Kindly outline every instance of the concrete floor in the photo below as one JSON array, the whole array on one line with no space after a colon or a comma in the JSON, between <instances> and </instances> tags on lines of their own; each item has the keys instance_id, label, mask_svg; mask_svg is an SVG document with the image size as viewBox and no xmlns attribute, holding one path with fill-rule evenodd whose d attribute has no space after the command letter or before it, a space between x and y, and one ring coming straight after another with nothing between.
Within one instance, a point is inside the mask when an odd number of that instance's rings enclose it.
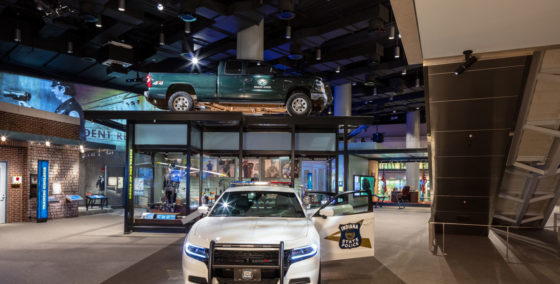
<instances>
[{"instance_id":1,"label":"concrete floor","mask_svg":"<svg viewBox=\"0 0 560 284\"><path fill-rule=\"evenodd\" d=\"M123 235L122 213L116 212L50 221L42 224L31 223L0 225L0 283L182 283L181 264L182 234L139 234ZM505 254L505 246L503 240L492 233L490 237L446 235L446 256L434 256L428 250L428 228L429 208L408 208L401 210L395 208L386 207L376 210L375 257L323 264L322 283L521 283L560 283L560 259L558 255L548 253L513 242L507 260Z\"/></svg>"}]
</instances>

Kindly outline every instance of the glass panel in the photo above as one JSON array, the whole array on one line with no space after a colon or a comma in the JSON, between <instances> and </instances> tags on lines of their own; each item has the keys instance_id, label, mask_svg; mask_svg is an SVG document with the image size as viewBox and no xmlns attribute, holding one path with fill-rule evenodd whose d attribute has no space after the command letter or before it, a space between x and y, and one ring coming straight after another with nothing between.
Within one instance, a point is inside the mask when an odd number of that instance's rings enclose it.
<instances>
[{"instance_id":1,"label":"glass panel","mask_svg":"<svg viewBox=\"0 0 560 284\"><path fill-rule=\"evenodd\" d=\"M204 150L239 150L239 132L203 132L203 138Z\"/></svg>"},{"instance_id":2,"label":"glass panel","mask_svg":"<svg viewBox=\"0 0 560 284\"><path fill-rule=\"evenodd\" d=\"M291 150L291 134L287 132L245 132L243 142L244 143L243 148L246 150L284 150L288 151Z\"/></svg>"},{"instance_id":3,"label":"glass panel","mask_svg":"<svg viewBox=\"0 0 560 284\"><path fill-rule=\"evenodd\" d=\"M248 75L270 75L272 74L271 69L269 66L260 62L253 61L249 61L247 64L247 71L246 71Z\"/></svg>"},{"instance_id":4,"label":"glass panel","mask_svg":"<svg viewBox=\"0 0 560 284\"><path fill-rule=\"evenodd\" d=\"M367 196L354 197L352 193L346 193L337 196L332 199L330 204L324 208L334 211L333 212L334 216L339 216L355 214L367 212L368 207L367 200Z\"/></svg>"},{"instance_id":5,"label":"glass panel","mask_svg":"<svg viewBox=\"0 0 560 284\"><path fill-rule=\"evenodd\" d=\"M135 124L135 145L187 145L187 132L188 126L183 124Z\"/></svg>"},{"instance_id":6,"label":"glass panel","mask_svg":"<svg viewBox=\"0 0 560 284\"><path fill-rule=\"evenodd\" d=\"M335 151L335 135L332 133L296 133L296 150L303 151Z\"/></svg>"},{"instance_id":7,"label":"glass panel","mask_svg":"<svg viewBox=\"0 0 560 284\"><path fill-rule=\"evenodd\" d=\"M242 61L235 60L231 60L226 62L225 71L225 73L233 75L240 75L242 72Z\"/></svg>"},{"instance_id":8,"label":"glass panel","mask_svg":"<svg viewBox=\"0 0 560 284\"><path fill-rule=\"evenodd\" d=\"M215 216L219 217L226 216L253 217L273 217L296 218L304 218L305 214L295 194L287 192L273 192L251 191L243 191L241 192L227 192L222 196L210 214L210 216Z\"/></svg>"}]
</instances>

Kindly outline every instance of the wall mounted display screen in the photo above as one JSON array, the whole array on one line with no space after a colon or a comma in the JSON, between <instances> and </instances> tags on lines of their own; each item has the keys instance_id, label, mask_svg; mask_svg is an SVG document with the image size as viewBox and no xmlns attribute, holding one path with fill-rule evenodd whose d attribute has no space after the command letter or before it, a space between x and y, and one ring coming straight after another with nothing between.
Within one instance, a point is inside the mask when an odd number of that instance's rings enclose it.
<instances>
[{"instance_id":1,"label":"wall mounted display screen","mask_svg":"<svg viewBox=\"0 0 560 284\"><path fill-rule=\"evenodd\" d=\"M373 195L374 193L375 177L371 176L354 175L353 177L354 191L358 191L359 190L364 191L368 191ZM367 193L363 192L359 193L354 193L354 196L367 196Z\"/></svg>"}]
</instances>

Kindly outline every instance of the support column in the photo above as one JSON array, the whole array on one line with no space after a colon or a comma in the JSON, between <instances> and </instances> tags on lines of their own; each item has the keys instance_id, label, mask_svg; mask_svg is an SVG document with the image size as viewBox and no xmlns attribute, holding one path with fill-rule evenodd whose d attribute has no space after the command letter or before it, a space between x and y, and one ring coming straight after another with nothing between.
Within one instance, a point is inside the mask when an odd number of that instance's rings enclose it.
<instances>
[{"instance_id":1,"label":"support column","mask_svg":"<svg viewBox=\"0 0 560 284\"><path fill-rule=\"evenodd\" d=\"M352 87L350 83L339 85L335 86L334 97L334 116L351 116L352 98Z\"/></svg>"},{"instance_id":2,"label":"support column","mask_svg":"<svg viewBox=\"0 0 560 284\"><path fill-rule=\"evenodd\" d=\"M261 19L260 25L255 25L245 29L237 33L237 59L259 60L263 62L264 56L264 23Z\"/></svg>"},{"instance_id":3,"label":"support column","mask_svg":"<svg viewBox=\"0 0 560 284\"><path fill-rule=\"evenodd\" d=\"M406 114L406 148L420 148L420 111L411 111ZM419 181L420 177L419 168L419 163L407 163L406 175L407 179L407 185L409 185L411 190L419 190Z\"/></svg>"}]
</instances>

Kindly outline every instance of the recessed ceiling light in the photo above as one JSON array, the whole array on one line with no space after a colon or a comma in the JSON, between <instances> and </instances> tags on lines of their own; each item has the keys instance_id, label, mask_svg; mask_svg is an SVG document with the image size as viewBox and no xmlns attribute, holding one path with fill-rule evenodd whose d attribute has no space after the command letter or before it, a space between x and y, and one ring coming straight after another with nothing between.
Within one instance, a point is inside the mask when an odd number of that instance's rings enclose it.
<instances>
[{"instance_id":1,"label":"recessed ceiling light","mask_svg":"<svg viewBox=\"0 0 560 284\"><path fill-rule=\"evenodd\" d=\"M164 10L164 6L162 2L160 2L157 4L157 8L159 11L163 11Z\"/></svg>"}]
</instances>

